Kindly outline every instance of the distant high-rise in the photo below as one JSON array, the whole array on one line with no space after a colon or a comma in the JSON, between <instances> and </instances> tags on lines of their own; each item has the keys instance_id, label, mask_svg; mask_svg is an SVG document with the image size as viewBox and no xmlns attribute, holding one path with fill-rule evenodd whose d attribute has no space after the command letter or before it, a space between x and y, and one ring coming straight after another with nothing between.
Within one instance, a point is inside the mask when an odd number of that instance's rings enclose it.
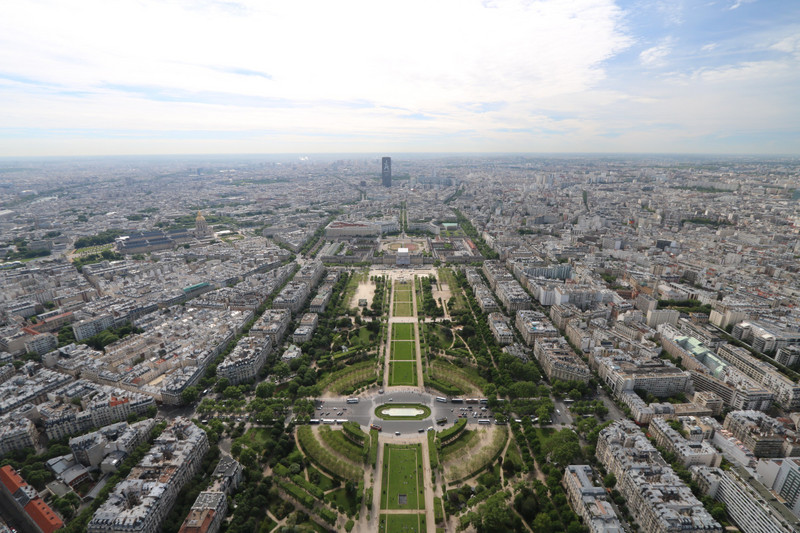
<instances>
[{"instance_id":1,"label":"distant high-rise","mask_svg":"<svg viewBox=\"0 0 800 533\"><path fill-rule=\"evenodd\" d=\"M392 181L391 172L391 157L382 157L382 185L385 187L391 187L391 179Z\"/></svg>"}]
</instances>

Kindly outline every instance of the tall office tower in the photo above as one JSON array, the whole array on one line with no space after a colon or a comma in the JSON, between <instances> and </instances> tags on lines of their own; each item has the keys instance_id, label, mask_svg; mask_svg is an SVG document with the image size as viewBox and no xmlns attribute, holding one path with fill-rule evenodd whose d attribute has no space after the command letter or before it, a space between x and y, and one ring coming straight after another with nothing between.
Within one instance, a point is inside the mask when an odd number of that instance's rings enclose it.
<instances>
[{"instance_id":1,"label":"tall office tower","mask_svg":"<svg viewBox=\"0 0 800 533\"><path fill-rule=\"evenodd\" d=\"M382 157L382 185L385 187L391 187L391 179L392 181L391 172L391 157Z\"/></svg>"}]
</instances>

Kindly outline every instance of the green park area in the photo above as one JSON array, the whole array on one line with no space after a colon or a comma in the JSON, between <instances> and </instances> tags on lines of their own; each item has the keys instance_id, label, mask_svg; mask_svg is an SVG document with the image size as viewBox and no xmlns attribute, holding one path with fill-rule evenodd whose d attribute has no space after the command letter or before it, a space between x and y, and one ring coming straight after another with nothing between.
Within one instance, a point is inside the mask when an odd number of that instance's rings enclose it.
<instances>
[{"instance_id":1,"label":"green park area","mask_svg":"<svg viewBox=\"0 0 800 533\"><path fill-rule=\"evenodd\" d=\"M392 360L416 360L415 347L415 343L408 341L392 341Z\"/></svg>"},{"instance_id":2,"label":"green park area","mask_svg":"<svg viewBox=\"0 0 800 533\"><path fill-rule=\"evenodd\" d=\"M393 316L400 317L409 317L413 316L413 307L411 302L399 302L395 299L393 312Z\"/></svg>"},{"instance_id":3,"label":"green park area","mask_svg":"<svg viewBox=\"0 0 800 533\"><path fill-rule=\"evenodd\" d=\"M381 514L379 533L408 533L423 532L427 530L426 527L425 514L413 513L415 514Z\"/></svg>"},{"instance_id":4,"label":"green park area","mask_svg":"<svg viewBox=\"0 0 800 533\"><path fill-rule=\"evenodd\" d=\"M392 340L414 340L414 325L409 323L396 323L392 325Z\"/></svg>"},{"instance_id":5,"label":"green park area","mask_svg":"<svg viewBox=\"0 0 800 533\"><path fill-rule=\"evenodd\" d=\"M413 361L391 361L390 367L389 386L401 386L405 385L412 386L416 386L417 382L416 363Z\"/></svg>"},{"instance_id":6,"label":"green park area","mask_svg":"<svg viewBox=\"0 0 800 533\"><path fill-rule=\"evenodd\" d=\"M423 464L422 449L420 444L408 445L400 445L386 444L384 448L382 492L381 493L381 509L424 510Z\"/></svg>"},{"instance_id":7,"label":"green park area","mask_svg":"<svg viewBox=\"0 0 800 533\"><path fill-rule=\"evenodd\" d=\"M408 283L395 283L394 288L394 299L393 316L404 317L409 317L413 316L412 291L412 285Z\"/></svg>"}]
</instances>

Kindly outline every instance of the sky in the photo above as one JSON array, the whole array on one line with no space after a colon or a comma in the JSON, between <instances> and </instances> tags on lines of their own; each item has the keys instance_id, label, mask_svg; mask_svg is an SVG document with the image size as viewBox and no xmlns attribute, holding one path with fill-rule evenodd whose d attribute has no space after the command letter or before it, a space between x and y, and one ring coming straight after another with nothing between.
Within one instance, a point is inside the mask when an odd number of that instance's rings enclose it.
<instances>
[{"instance_id":1,"label":"sky","mask_svg":"<svg viewBox=\"0 0 800 533\"><path fill-rule=\"evenodd\" d=\"M800 154L800 0L258 0L6 0L0 18L0 157L141 154L477 152Z\"/></svg>"}]
</instances>

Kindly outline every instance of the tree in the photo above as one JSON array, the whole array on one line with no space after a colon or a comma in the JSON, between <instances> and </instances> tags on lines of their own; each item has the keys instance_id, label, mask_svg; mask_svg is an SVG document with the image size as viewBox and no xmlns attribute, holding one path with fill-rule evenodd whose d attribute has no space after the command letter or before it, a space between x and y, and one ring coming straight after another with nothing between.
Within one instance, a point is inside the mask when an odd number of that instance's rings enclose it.
<instances>
[{"instance_id":1,"label":"tree","mask_svg":"<svg viewBox=\"0 0 800 533\"><path fill-rule=\"evenodd\" d=\"M274 365L273 369L273 373L280 379L285 379L290 373L290 369L288 365L283 361L281 361Z\"/></svg>"},{"instance_id":2,"label":"tree","mask_svg":"<svg viewBox=\"0 0 800 533\"><path fill-rule=\"evenodd\" d=\"M551 533L553 530L553 525L551 520L549 516L545 513L541 513L537 515L532 524L532 528L535 532L540 533Z\"/></svg>"},{"instance_id":3,"label":"tree","mask_svg":"<svg viewBox=\"0 0 800 533\"><path fill-rule=\"evenodd\" d=\"M241 390L238 386L229 386L224 390L223 394L226 399L240 399L244 396Z\"/></svg>"},{"instance_id":4,"label":"tree","mask_svg":"<svg viewBox=\"0 0 800 533\"><path fill-rule=\"evenodd\" d=\"M259 398L263 398L265 399L270 397L274 394L275 387L274 383L261 382L257 385L256 390L256 396Z\"/></svg>"},{"instance_id":5,"label":"tree","mask_svg":"<svg viewBox=\"0 0 800 533\"><path fill-rule=\"evenodd\" d=\"M244 466L252 468L256 465L257 459L257 455L255 451L249 448L242 450L242 451L239 459Z\"/></svg>"},{"instance_id":6,"label":"tree","mask_svg":"<svg viewBox=\"0 0 800 533\"><path fill-rule=\"evenodd\" d=\"M564 429L551 436L543 446L543 450L547 455L549 460L563 466L570 464L576 459L581 458L581 450L578 437L576 433L569 429Z\"/></svg>"},{"instance_id":7,"label":"tree","mask_svg":"<svg viewBox=\"0 0 800 533\"><path fill-rule=\"evenodd\" d=\"M512 517L508 512L506 501L506 492L497 492L488 498L485 504L480 507L476 521L479 523L475 525L480 532L514 531Z\"/></svg>"},{"instance_id":8,"label":"tree","mask_svg":"<svg viewBox=\"0 0 800 533\"><path fill-rule=\"evenodd\" d=\"M230 382L228 378L220 378L217 382L215 389L217 393L221 393L230 386Z\"/></svg>"},{"instance_id":9,"label":"tree","mask_svg":"<svg viewBox=\"0 0 800 533\"><path fill-rule=\"evenodd\" d=\"M536 415L539 419L540 426L542 426L549 422L550 418L550 410L545 406L540 406L536 411Z\"/></svg>"},{"instance_id":10,"label":"tree","mask_svg":"<svg viewBox=\"0 0 800 533\"><path fill-rule=\"evenodd\" d=\"M199 393L197 386L190 386L183 390L181 394L181 399L184 404L190 404L197 400Z\"/></svg>"},{"instance_id":11,"label":"tree","mask_svg":"<svg viewBox=\"0 0 800 533\"><path fill-rule=\"evenodd\" d=\"M616 486L617 481L616 476L612 473L610 473L604 477L603 481L606 488L612 488Z\"/></svg>"}]
</instances>

